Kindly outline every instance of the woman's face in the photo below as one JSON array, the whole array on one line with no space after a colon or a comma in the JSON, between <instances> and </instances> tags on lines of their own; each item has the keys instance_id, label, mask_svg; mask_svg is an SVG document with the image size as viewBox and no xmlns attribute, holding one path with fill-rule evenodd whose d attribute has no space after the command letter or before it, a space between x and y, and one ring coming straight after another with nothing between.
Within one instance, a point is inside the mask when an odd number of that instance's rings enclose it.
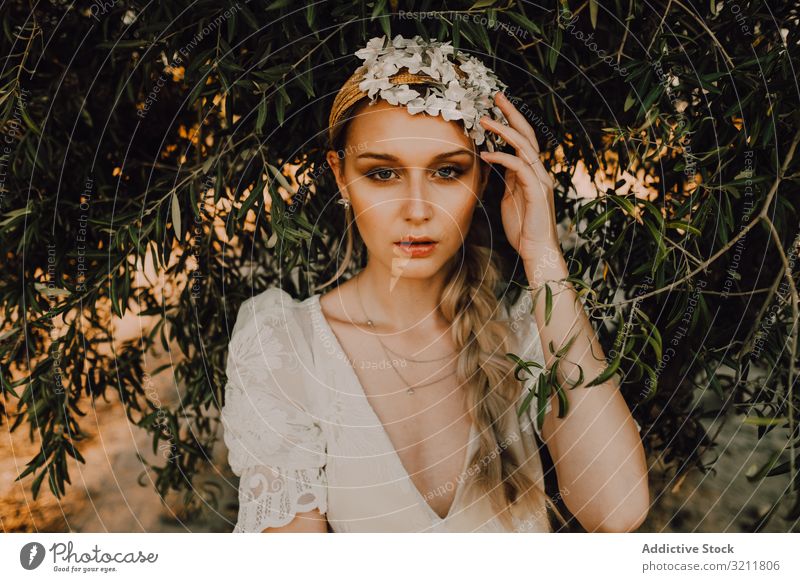
<instances>
[{"instance_id":1,"label":"woman's face","mask_svg":"<svg viewBox=\"0 0 800 582\"><path fill-rule=\"evenodd\" d=\"M351 201L357 226L369 252L369 260L382 262L395 276L418 278L431 277L446 265L461 247L470 226L475 206L482 196L489 168L477 157L474 144L458 122L424 114L411 115L403 106L393 106L379 99L375 104L361 106L347 128L346 156L340 160L336 152L330 150L327 155L341 193ZM424 237L436 242L432 245L401 245L404 237Z\"/></svg>"}]
</instances>

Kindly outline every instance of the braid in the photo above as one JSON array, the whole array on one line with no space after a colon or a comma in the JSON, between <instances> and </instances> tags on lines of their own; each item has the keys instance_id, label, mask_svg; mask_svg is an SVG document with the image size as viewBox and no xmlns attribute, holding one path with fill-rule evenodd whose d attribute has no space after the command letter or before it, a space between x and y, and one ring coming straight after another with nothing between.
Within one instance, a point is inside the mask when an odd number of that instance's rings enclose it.
<instances>
[{"instance_id":1,"label":"braid","mask_svg":"<svg viewBox=\"0 0 800 582\"><path fill-rule=\"evenodd\" d=\"M478 447L469 465L475 478L467 485L486 493L494 510L508 528L512 530L511 505L518 501L530 511L541 506L545 494L537 484L526 459L516 459L511 447L497 445L507 442L513 433L519 384L513 374L513 368L504 355L509 349L508 339L509 327L497 319L499 304L495 291L501 278L500 272L492 259L491 250L475 242L476 225L472 225L464 245L463 266L452 274L443 292L441 307L444 317L451 322L452 337L460 353L457 370L458 381L466 387L470 413L479 437Z\"/></svg>"}]
</instances>

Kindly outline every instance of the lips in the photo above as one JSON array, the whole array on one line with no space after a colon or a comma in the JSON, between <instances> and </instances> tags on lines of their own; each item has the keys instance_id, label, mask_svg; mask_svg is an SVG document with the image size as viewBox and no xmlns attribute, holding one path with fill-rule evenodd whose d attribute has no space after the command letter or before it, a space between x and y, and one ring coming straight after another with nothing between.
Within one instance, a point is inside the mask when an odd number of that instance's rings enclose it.
<instances>
[{"instance_id":1,"label":"lips","mask_svg":"<svg viewBox=\"0 0 800 582\"><path fill-rule=\"evenodd\" d=\"M402 253L413 258L423 257L432 253L435 249L437 245L437 241L435 241L429 237L423 236L418 237L409 235L394 244Z\"/></svg>"},{"instance_id":2,"label":"lips","mask_svg":"<svg viewBox=\"0 0 800 582\"><path fill-rule=\"evenodd\" d=\"M438 242L427 236L421 236L405 235L400 241L396 241L396 244L419 243L433 243Z\"/></svg>"}]
</instances>

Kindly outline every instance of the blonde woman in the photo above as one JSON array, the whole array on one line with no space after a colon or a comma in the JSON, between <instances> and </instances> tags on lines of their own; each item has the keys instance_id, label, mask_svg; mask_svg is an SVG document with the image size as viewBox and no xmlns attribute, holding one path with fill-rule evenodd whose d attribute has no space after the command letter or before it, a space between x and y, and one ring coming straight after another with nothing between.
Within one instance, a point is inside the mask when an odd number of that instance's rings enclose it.
<instances>
[{"instance_id":1,"label":"blonde woman","mask_svg":"<svg viewBox=\"0 0 800 582\"><path fill-rule=\"evenodd\" d=\"M569 412L559 419L557 398L546 404L540 430L536 397L525 414L516 414L542 371L517 379L508 352L548 368L556 361L548 346L564 347L575 336L557 370L563 385L597 377L605 369L605 357L572 286L561 281L569 276L556 233L552 180L541 163L534 130L503 94L504 84L476 58L454 51L450 44L399 37L373 39L356 55L364 61L337 94L330 116L328 162L337 181L348 224L355 223L357 233L348 228L344 261L335 279L348 269L356 243L367 250L367 265L353 277L327 292L298 301L279 288L269 289L242 304L230 343L226 397L222 417L232 470L240 478L238 532L551 532L551 517L564 521L545 490L536 432L554 460L560 498L587 531L622 532L636 530L647 514L649 503L646 462L637 426L614 382L566 390ZM498 299L499 271L473 213L480 205L492 166L504 169L506 189L501 202L503 229L523 264L530 285L513 305ZM554 288L550 319L545 325L545 301L531 301L536 288L548 282ZM498 151L507 143L515 153Z\"/></svg>"}]
</instances>

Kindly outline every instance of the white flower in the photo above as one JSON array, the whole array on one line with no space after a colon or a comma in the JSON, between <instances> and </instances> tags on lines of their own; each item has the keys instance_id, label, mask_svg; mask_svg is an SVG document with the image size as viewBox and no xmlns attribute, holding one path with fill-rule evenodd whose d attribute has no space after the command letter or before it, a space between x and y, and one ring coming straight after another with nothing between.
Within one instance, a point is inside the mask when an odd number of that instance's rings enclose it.
<instances>
[{"instance_id":1,"label":"white flower","mask_svg":"<svg viewBox=\"0 0 800 582\"><path fill-rule=\"evenodd\" d=\"M419 94L416 90L410 89L406 83L401 85L396 85L389 89L381 92L381 97L392 105L402 104L404 105L414 98L419 96Z\"/></svg>"},{"instance_id":2,"label":"white flower","mask_svg":"<svg viewBox=\"0 0 800 582\"><path fill-rule=\"evenodd\" d=\"M450 41L446 41L439 45L439 50L444 56L449 56L454 54L454 46L450 45Z\"/></svg>"},{"instance_id":3,"label":"white flower","mask_svg":"<svg viewBox=\"0 0 800 582\"><path fill-rule=\"evenodd\" d=\"M421 70L422 66L422 55L419 53L415 53L411 54L406 54L397 60L397 64L401 67L405 67L410 73L415 74Z\"/></svg>"},{"instance_id":4,"label":"white flower","mask_svg":"<svg viewBox=\"0 0 800 582\"><path fill-rule=\"evenodd\" d=\"M372 61L376 60L380 52L382 51L385 40L385 36L380 38L376 37L367 42L366 47L356 51L355 56L366 61Z\"/></svg>"},{"instance_id":5,"label":"white flower","mask_svg":"<svg viewBox=\"0 0 800 582\"><path fill-rule=\"evenodd\" d=\"M456 102L460 102L467 95L467 91L464 87L460 86L455 79L448 84L447 88L444 93L445 98Z\"/></svg>"},{"instance_id":6,"label":"white flower","mask_svg":"<svg viewBox=\"0 0 800 582\"><path fill-rule=\"evenodd\" d=\"M382 98L392 105L404 105L411 115L423 112L432 115L440 115L447 121L457 120L462 122L465 132L478 146L487 141L487 148L494 152L494 145L501 145L505 142L495 133L487 133L479 123L480 117L487 115L504 124L509 124L500 110L494 105L492 97L496 92L504 90L506 86L478 58L456 51L448 42L426 41L419 35L409 39L397 34L387 46L386 36L371 38L366 47L357 51L356 56L363 60L363 79L359 85L360 90L368 94L370 99ZM429 85L424 86L424 93L410 88L407 84L395 85L389 79L403 69L413 74L423 74L433 79ZM458 77L457 66L466 77Z\"/></svg>"},{"instance_id":7,"label":"white flower","mask_svg":"<svg viewBox=\"0 0 800 582\"><path fill-rule=\"evenodd\" d=\"M458 104L448 100L442 100L441 114L444 119L448 121L455 120L463 120L463 114L457 107Z\"/></svg>"},{"instance_id":8,"label":"white flower","mask_svg":"<svg viewBox=\"0 0 800 582\"><path fill-rule=\"evenodd\" d=\"M418 113L424 112L426 108L426 99L422 97L418 97L406 103L406 107L410 114L414 115Z\"/></svg>"},{"instance_id":9,"label":"white flower","mask_svg":"<svg viewBox=\"0 0 800 582\"><path fill-rule=\"evenodd\" d=\"M398 34L393 38L392 44L395 49L402 49L406 47L409 43L413 43L417 37L415 37L412 39L405 39L402 35Z\"/></svg>"},{"instance_id":10,"label":"white flower","mask_svg":"<svg viewBox=\"0 0 800 582\"><path fill-rule=\"evenodd\" d=\"M439 115L442 107L444 106L444 99L439 98L436 94L429 94L426 100L425 108L425 112L430 115Z\"/></svg>"},{"instance_id":11,"label":"white flower","mask_svg":"<svg viewBox=\"0 0 800 582\"><path fill-rule=\"evenodd\" d=\"M470 132L471 138L475 141L476 145L480 145L484 143L485 137L485 131L482 126L478 125ZM491 147L489 147L490 152L495 150ZM492 142L488 142L487 146L490 146Z\"/></svg>"},{"instance_id":12,"label":"white flower","mask_svg":"<svg viewBox=\"0 0 800 582\"><path fill-rule=\"evenodd\" d=\"M465 99L460 102L459 107L462 112L465 121L465 125L468 129L474 125L480 118L480 116L472 101Z\"/></svg>"},{"instance_id":13,"label":"white flower","mask_svg":"<svg viewBox=\"0 0 800 582\"><path fill-rule=\"evenodd\" d=\"M471 55L467 57L466 61L462 61L460 68L468 77L479 78L485 78L488 72L487 68L479 61Z\"/></svg>"},{"instance_id":14,"label":"white flower","mask_svg":"<svg viewBox=\"0 0 800 582\"><path fill-rule=\"evenodd\" d=\"M390 90L393 85L388 78L382 78L380 79L367 79L359 83L359 89L364 92L368 93L369 98L372 99L378 91Z\"/></svg>"}]
</instances>

